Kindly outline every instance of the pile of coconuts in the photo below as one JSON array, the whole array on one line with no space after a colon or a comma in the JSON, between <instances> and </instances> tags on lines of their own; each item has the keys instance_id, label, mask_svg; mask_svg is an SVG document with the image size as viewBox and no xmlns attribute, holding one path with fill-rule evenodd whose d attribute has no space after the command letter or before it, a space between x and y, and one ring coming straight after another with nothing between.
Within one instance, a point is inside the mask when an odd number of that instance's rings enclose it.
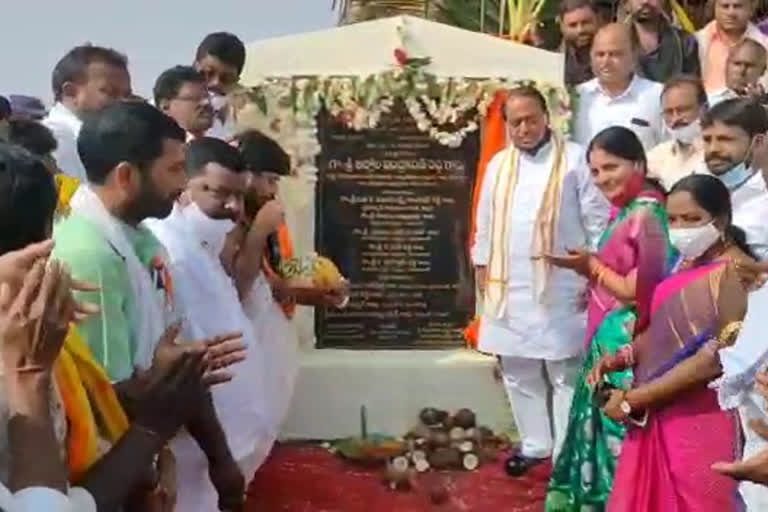
<instances>
[{"instance_id":1,"label":"pile of coconuts","mask_svg":"<svg viewBox=\"0 0 768 512\"><path fill-rule=\"evenodd\" d=\"M431 470L441 471L450 470L474 471L484 463L496 462L499 452L509 448L509 440L505 435L498 436L488 427L478 426L475 413L469 409L460 409L454 415L430 406L421 410L418 424L405 435L406 452L389 460L386 467L385 480L393 490L410 490L414 485L416 475Z\"/></svg>"}]
</instances>

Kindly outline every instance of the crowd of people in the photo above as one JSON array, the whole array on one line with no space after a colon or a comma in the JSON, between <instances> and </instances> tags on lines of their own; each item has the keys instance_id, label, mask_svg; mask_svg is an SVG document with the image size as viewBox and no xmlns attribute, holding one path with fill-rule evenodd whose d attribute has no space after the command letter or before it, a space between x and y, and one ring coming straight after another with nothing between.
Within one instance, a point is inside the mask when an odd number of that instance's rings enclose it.
<instances>
[{"instance_id":1,"label":"crowd of people","mask_svg":"<svg viewBox=\"0 0 768 512\"><path fill-rule=\"evenodd\" d=\"M768 310L768 116L765 107L767 37L752 23L753 0L714 0L714 20L694 35L677 28L664 0L627 0L628 19L605 21L590 0L563 0L560 13L566 83L574 89L573 127L568 138L551 129L546 100L533 85L505 90L502 107L509 144L490 161L480 183L471 256L482 301L478 349L496 355L522 444L505 467L515 477L548 459L554 462L545 507L548 512L595 510L620 512L764 510L768 505L768 464L766 412L768 350L761 315ZM53 108L20 94L0 99L0 349L2 371L0 395L0 510L238 511L243 509L246 483L269 454L289 405L296 373L297 335L291 319L296 304L343 307L349 296L345 283L318 298L298 294L279 277L278 262L293 255L277 187L292 162L280 145L262 133L237 126L231 100L245 62L245 46L235 35L219 32L205 37L189 65L172 66L157 78L150 102L133 94L127 58L115 50L86 44L67 51L52 71Z\"/></svg>"},{"instance_id":2,"label":"crowd of people","mask_svg":"<svg viewBox=\"0 0 768 512\"><path fill-rule=\"evenodd\" d=\"M553 466L545 504L547 512L603 511L618 512L768 510L766 431L765 381L768 345L761 330L767 313L765 280L768 255L768 116L765 109L767 37L751 22L755 6L751 0L714 0L714 19L694 35L678 28L665 0L626 0L627 18L608 22L590 0L565 0L559 5L566 81L573 89L573 122L570 141L550 129L546 102L538 90L524 85L507 91L503 106L510 144L490 161L483 175L475 217L476 235L471 254L484 303L478 334L478 350L498 355L501 375L521 439L521 449L507 461L507 472L517 477L550 458Z\"/></svg>"},{"instance_id":3,"label":"crowd of people","mask_svg":"<svg viewBox=\"0 0 768 512\"><path fill-rule=\"evenodd\" d=\"M229 98L236 88L245 60L245 45L234 35L221 32L208 35L200 44L191 65L177 65L159 75L151 102L133 94L127 58L114 50L91 45L76 46L61 58L51 74L55 104L49 110L37 99L17 94L0 100L0 330L4 387L0 387L0 509L8 511L234 511L243 510L246 483L269 454L289 405L297 368L297 333L290 320L296 304L340 306L347 300L346 284L309 297L288 286L276 269L281 259L294 256L281 202L277 197L278 182L291 168L290 156L275 141L255 130L237 131Z\"/></svg>"}]
</instances>

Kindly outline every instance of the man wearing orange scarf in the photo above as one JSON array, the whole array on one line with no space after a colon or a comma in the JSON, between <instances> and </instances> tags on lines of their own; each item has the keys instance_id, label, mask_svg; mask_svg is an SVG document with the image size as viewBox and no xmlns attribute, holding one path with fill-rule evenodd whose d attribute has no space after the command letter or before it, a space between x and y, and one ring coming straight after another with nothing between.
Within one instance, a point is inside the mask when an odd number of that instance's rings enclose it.
<instances>
[{"instance_id":1,"label":"man wearing orange scarf","mask_svg":"<svg viewBox=\"0 0 768 512\"><path fill-rule=\"evenodd\" d=\"M273 420L273 439L277 438L280 427L288 411L298 368L298 334L292 319L296 304L313 306L342 304L346 297L346 291L342 289L330 292L321 298L309 296L287 286L280 274L280 262L294 257L290 234L284 220L283 205L277 197L279 179L289 173L291 165L289 156L276 142L258 131L250 130L239 134L234 141L239 150L246 168L252 174L246 199L246 216L250 226L238 258L236 269L238 287L243 305L254 325L257 337L262 340L267 360L267 385L269 389L271 416Z\"/></svg>"},{"instance_id":2,"label":"man wearing orange scarf","mask_svg":"<svg viewBox=\"0 0 768 512\"><path fill-rule=\"evenodd\" d=\"M557 453L567 422L575 377L579 365L585 325L582 300L587 282L548 266L540 256L588 245L600 235L608 216L608 205L592 183L584 158L583 147L565 141L550 129L546 101L538 90L530 86L521 86L509 91L504 109L511 145L497 154L489 163L482 181L475 216L475 230L472 257L483 301L479 332L478 350L500 356L504 383L522 442L521 450L508 461L509 474L521 475L536 463ZM547 403L551 385L554 424L550 424Z\"/></svg>"}]
</instances>

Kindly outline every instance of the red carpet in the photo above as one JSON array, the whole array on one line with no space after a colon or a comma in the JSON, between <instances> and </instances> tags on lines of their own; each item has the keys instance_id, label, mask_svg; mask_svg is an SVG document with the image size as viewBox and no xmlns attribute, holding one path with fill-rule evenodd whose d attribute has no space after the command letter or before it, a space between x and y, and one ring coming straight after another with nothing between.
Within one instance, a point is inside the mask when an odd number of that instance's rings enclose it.
<instances>
[{"instance_id":1,"label":"red carpet","mask_svg":"<svg viewBox=\"0 0 768 512\"><path fill-rule=\"evenodd\" d=\"M484 512L540 512L543 508L546 484L550 469L549 465L536 467L525 478L513 479L504 474L501 462L482 466L477 472L427 473L418 477L418 489L408 492L391 491L380 480L380 471L361 468L348 464L320 447L304 445L276 446L271 457L255 476L250 486L247 512L409 512L434 511L457 512L461 511ZM442 505L433 505L430 498L431 488L448 488L450 501Z\"/></svg>"}]
</instances>

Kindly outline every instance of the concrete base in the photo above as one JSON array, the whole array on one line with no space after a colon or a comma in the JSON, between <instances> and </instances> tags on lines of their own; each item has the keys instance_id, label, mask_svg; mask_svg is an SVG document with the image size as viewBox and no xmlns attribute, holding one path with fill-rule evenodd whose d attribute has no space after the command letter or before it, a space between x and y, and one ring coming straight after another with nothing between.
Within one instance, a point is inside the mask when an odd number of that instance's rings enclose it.
<instances>
[{"instance_id":1,"label":"concrete base","mask_svg":"<svg viewBox=\"0 0 768 512\"><path fill-rule=\"evenodd\" d=\"M401 436L417 423L419 410L428 406L454 411L467 406L476 412L479 423L500 431L509 431L513 422L503 387L494 377L495 359L469 350L449 350L355 351L311 348L302 351L294 399L282 430L282 439L336 439L360 434L360 406L367 406L368 432Z\"/></svg>"}]
</instances>

